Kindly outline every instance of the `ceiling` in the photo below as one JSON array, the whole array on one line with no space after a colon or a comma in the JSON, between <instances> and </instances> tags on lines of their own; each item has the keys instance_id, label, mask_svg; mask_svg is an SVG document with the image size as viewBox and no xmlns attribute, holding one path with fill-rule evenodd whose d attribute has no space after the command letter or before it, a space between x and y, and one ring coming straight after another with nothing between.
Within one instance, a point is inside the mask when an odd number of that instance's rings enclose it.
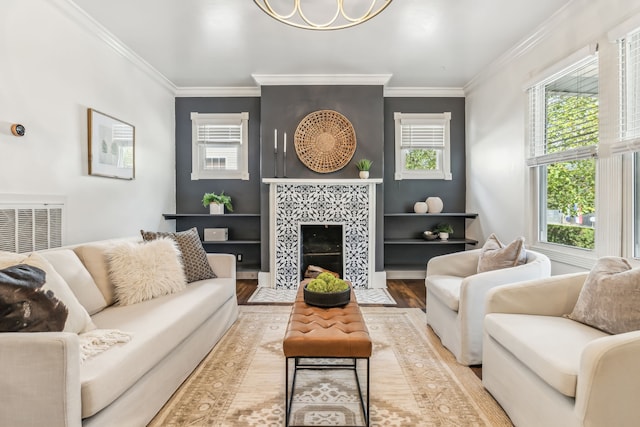
<instances>
[{"instance_id":1,"label":"ceiling","mask_svg":"<svg viewBox=\"0 0 640 427\"><path fill-rule=\"evenodd\" d=\"M74 2L128 47L178 87L238 87L257 86L252 74L298 75L321 74L390 74L389 87L413 87L462 88L491 63L534 31L571 0L395 0L380 15L359 26L335 31L313 31L287 26L269 17L251 0L68 0ZM331 3L336 0L320 0Z\"/></svg>"}]
</instances>

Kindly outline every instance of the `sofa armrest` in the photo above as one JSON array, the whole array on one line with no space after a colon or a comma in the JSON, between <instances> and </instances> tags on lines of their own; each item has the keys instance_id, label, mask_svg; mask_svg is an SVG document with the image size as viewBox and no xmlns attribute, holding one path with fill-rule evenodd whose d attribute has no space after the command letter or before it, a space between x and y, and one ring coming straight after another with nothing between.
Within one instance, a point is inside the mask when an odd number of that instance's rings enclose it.
<instances>
[{"instance_id":1,"label":"sofa armrest","mask_svg":"<svg viewBox=\"0 0 640 427\"><path fill-rule=\"evenodd\" d=\"M588 344L582 354L576 392L576 413L579 419L583 420L585 426L637 426L640 419L640 407L638 399L640 392L640 370L637 363L640 358L640 330L626 333L599 338Z\"/></svg>"},{"instance_id":2,"label":"sofa armrest","mask_svg":"<svg viewBox=\"0 0 640 427\"><path fill-rule=\"evenodd\" d=\"M486 313L533 314L551 316L560 316L571 312L577 301L581 289L589 272L577 273L553 276L545 278L526 281L498 287L491 289L487 294L485 302Z\"/></svg>"},{"instance_id":3,"label":"sofa armrest","mask_svg":"<svg viewBox=\"0 0 640 427\"><path fill-rule=\"evenodd\" d=\"M467 277L477 273L477 267L481 249L473 249L475 250L463 251L434 257L428 260L426 274L427 276L438 275L445 275L461 277Z\"/></svg>"},{"instance_id":4,"label":"sofa armrest","mask_svg":"<svg viewBox=\"0 0 640 427\"><path fill-rule=\"evenodd\" d=\"M77 334L61 332L48 332L44 333L0 333L0 390L2 390L2 404L0 404L0 426L59 426L70 427L81 426L81 399L79 343Z\"/></svg>"},{"instance_id":5,"label":"sofa armrest","mask_svg":"<svg viewBox=\"0 0 640 427\"><path fill-rule=\"evenodd\" d=\"M236 260L234 255L230 254L214 254L208 253L207 256L208 261L214 272L218 277L225 278L229 278L236 279Z\"/></svg>"}]
</instances>

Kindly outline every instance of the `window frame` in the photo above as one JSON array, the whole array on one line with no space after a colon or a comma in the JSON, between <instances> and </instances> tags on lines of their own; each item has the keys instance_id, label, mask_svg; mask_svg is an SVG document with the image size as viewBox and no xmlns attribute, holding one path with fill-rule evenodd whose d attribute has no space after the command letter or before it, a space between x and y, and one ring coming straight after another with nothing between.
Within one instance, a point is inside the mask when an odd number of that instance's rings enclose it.
<instances>
[{"instance_id":1,"label":"window frame","mask_svg":"<svg viewBox=\"0 0 640 427\"><path fill-rule=\"evenodd\" d=\"M192 165L191 180L220 179L228 179L249 180L248 161L248 126L249 112L233 113L205 113L191 112L192 130ZM200 145L198 138L198 126L204 124L210 124L234 126L239 126L240 130L240 146L238 152L238 166L237 170L206 170L201 167L202 163Z\"/></svg>"},{"instance_id":2,"label":"window frame","mask_svg":"<svg viewBox=\"0 0 640 427\"><path fill-rule=\"evenodd\" d=\"M395 134L395 169L394 180L417 179L442 180L452 180L451 165L450 123L451 119L451 112L435 113L408 113L394 112ZM405 170L403 166L402 152L403 148L402 131L403 122L413 124L432 125L435 123L443 125L443 141L441 165L439 169L431 171L417 171Z\"/></svg>"}]
</instances>

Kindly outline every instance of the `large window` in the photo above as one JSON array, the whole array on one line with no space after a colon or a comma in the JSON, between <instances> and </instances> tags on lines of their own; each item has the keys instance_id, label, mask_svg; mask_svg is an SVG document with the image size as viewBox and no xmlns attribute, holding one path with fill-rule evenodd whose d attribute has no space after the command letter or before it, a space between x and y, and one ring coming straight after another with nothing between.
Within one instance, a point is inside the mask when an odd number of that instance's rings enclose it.
<instances>
[{"instance_id":1,"label":"large window","mask_svg":"<svg viewBox=\"0 0 640 427\"><path fill-rule=\"evenodd\" d=\"M450 164L450 125L451 113L423 114L396 113L394 114L395 126L395 180L410 179L439 179L452 180Z\"/></svg>"},{"instance_id":2,"label":"large window","mask_svg":"<svg viewBox=\"0 0 640 427\"><path fill-rule=\"evenodd\" d=\"M599 131L598 112L598 60L594 54L529 87L530 112L530 151L528 163L532 170L536 187L536 200L538 219L537 241L585 249L594 249L596 220L595 201L596 157Z\"/></svg>"},{"instance_id":3,"label":"large window","mask_svg":"<svg viewBox=\"0 0 640 427\"><path fill-rule=\"evenodd\" d=\"M207 179L237 179L248 180L248 113L216 114L204 114L195 112L191 114L192 126L192 180Z\"/></svg>"}]
</instances>

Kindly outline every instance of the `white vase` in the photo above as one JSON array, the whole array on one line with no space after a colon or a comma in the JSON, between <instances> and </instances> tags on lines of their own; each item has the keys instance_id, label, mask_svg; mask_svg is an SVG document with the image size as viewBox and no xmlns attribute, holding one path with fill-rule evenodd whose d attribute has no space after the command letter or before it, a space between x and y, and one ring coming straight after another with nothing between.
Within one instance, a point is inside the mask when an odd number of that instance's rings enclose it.
<instances>
[{"instance_id":1,"label":"white vase","mask_svg":"<svg viewBox=\"0 0 640 427\"><path fill-rule=\"evenodd\" d=\"M438 213L442 212L443 208L443 202L441 198L437 197L429 197L426 199L426 203L428 206L428 212L431 213Z\"/></svg>"},{"instance_id":2,"label":"white vase","mask_svg":"<svg viewBox=\"0 0 640 427\"><path fill-rule=\"evenodd\" d=\"M210 214L215 215L219 215L224 214L224 204L214 203L210 203L209 208L210 206Z\"/></svg>"},{"instance_id":3,"label":"white vase","mask_svg":"<svg viewBox=\"0 0 640 427\"><path fill-rule=\"evenodd\" d=\"M417 213L421 214L429 212L428 211L428 206L426 202L416 202L414 205L414 212Z\"/></svg>"},{"instance_id":4,"label":"white vase","mask_svg":"<svg viewBox=\"0 0 640 427\"><path fill-rule=\"evenodd\" d=\"M449 233L445 232L440 232L439 235L440 240L445 241L447 241L449 237Z\"/></svg>"},{"instance_id":5,"label":"white vase","mask_svg":"<svg viewBox=\"0 0 640 427\"><path fill-rule=\"evenodd\" d=\"M369 178L369 171L364 171L364 170L359 172L359 176L361 179L365 179Z\"/></svg>"}]
</instances>

